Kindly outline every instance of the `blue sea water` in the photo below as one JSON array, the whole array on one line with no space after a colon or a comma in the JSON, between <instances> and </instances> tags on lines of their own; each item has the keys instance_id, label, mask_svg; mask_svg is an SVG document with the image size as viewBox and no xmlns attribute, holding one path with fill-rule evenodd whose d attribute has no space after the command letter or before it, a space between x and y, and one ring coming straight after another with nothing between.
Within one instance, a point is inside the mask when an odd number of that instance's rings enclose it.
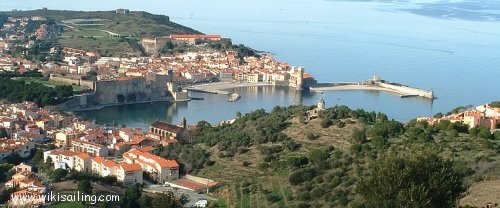
<instances>
[{"instance_id":1,"label":"blue sea water","mask_svg":"<svg viewBox=\"0 0 500 208\"><path fill-rule=\"evenodd\" d=\"M321 82L358 81L367 79L376 74L387 80L434 91L439 99L432 101L421 98L400 98L396 95L378 92L346 91L327 92L323 95L328 106L340 105L384 112L394 119L407 121L418 116L431 116L438 112L446 112L460 105L477 105L500 99L498 88L500 81L500 1L480 0L377 0L336 1L318 0L280 0L266 1L214 0L210 1L188 0L161 1L107 0L68 1L58 0L47 1L37 0L22 1L2 0L0 10L20 9L24 10L42 8L76 10L110 10L118 8L147 11L152 13L169 15L171 20L206 33L218 33L233 39L233 43L242 43L256 49L272 52L278 60L303 66ZM157 118L177 123L185 116L191 124L203 119L214 123L221 120L233 118L237 111L247 112L260 108L270 110L274 105L315 104L320 95L307 92L300 96L292 89L262 87L235 90L241 92L243 99L235 103L227 103L225 98L214 95L197 95L205 97L205 101L194 101L186 104L156 103L146 109L144 105L113 107L79 114L86 118L107 122L113 121L135 127L144 127Z\"/></svg>"}]
</instances>

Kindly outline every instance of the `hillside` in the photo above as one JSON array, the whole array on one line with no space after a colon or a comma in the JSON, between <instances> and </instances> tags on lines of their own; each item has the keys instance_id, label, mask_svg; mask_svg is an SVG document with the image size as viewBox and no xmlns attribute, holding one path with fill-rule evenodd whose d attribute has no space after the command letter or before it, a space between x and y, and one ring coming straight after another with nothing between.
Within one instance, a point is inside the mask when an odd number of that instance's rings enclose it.
<instances>
[{"instance_id":1,"label":"hillside","mask_svg":"<svg viewBox=\"0 0 500 208\"><path fill-rule=\"evenodd\" d=\"M163 36L171 34L197 34L201 33L195 30L170 21L168 16L151 14L146 12L134 11L125 14L112 11L94 11L90 12L84 11L79 11L41 10L3 12L12 17L39 16L48 18L48 21L42 21L51 24L55 22L62 27L54 27L59 29L54 29L57 37L44 40L51 46L58 46L74 48L90 51L96 51L103 56L123 56L132 55L134 56L145 55L139 45L138 41L145 36Z\"/></svg>"},{"instance_id":2,"label":"hillside","mask_svg":"<svg viewBox=\"0 0 500 208\"><path fill-rule=\"evenodd\" d=\"M365 177L374 162L392 155L400 155L415 151L432 151L444 158L453 160L457 169L466 174L465 185L471 187L466 197L461 201L462 205L482 206L486 202L496 200L498 186L489 186L485 184L498 184L500 171L498 167L500 159L497 153L500 146L500 135L487 134L486 131L474 129L470 134L464 126L445 122L433 126L413 121L405 126L396 121L389 121L384 114L359 110L351 110L344 106L331 108L321 112L319 118L308 121L300 118L313 107L292 106L287 108L277 107L268 113L260 110L244 115L232 124L213 128L201 121L194 136L195 144L183 144L174 151L177 156L185 165L186 171L221 182L223 186L213 191L231 207L351 207L360 200L356 187L361 178ZM482 201L474 201L478 196ZM172 150L167 153L172 157Z\"/></svg>"},{"instance_id":3,"label":"hillside","mask_svg":"<svg viewBox=\"0 0 500 208\"><path fill-rule=\"evenodd\" d=\"M114 11L79 11L57 10L46 10L40 9L40 10L5 12L7 14L14 17L23 16L43 16L54 20L61 23L63 20L82 19L100 19L96 21L82 21L75 24L85 24L93 26L99 26L100 29L109 31L123 35L128 36L128 35L140 37L141 36L161 36L174 33L189 34L194 34L201 33L195 30L170 21L168 16L151 14L146 12L138 11L132 11L127 14L118 14Z\"/></svg>"}]
</instances>

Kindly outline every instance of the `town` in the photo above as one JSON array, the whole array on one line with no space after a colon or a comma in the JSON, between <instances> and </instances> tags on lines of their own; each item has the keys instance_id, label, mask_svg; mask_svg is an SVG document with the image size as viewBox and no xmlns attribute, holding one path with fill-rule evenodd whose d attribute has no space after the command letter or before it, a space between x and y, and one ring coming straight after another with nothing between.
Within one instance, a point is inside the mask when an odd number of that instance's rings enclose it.
<instances>
[{"instance_id":1,"label":"town","mask_svg":"<svg viewBox=\"0 0 500 208\"><path fill-rule=\"evenodd\" d=\"M266 83L272 85L288 86L299 89L308 89L310 85L316 83L315 79L301 67L297 67L275 60L271 55L258 53L244 46L231 46L231 39L223 38L219 35L193 35L173 34L157 37L141 37L140 46L149 56L106 57L102 56L96 51L85 51L80 49L57 46L51 46L36 64L26 59L35 59L29 55L33 49L34 40L39 45L51 45L44 43L60 33L56 28L66 27L62 24L51 22L49 27L46 19L36 16L30 17L8 17L2 29L6 38L0 38L0 67L1 71L22 73L27 70L35 69L46 77L44 82L48 85L71 85L76 89L80 90L83 94L61 105L61 110L79 110L108 105L141 102L163 101L167 100L186 101L191 99L179 88L204 83L218 82L222 86L226 83ZM177 47L184 48L174 54L171 50ZM31 25L28 29L24 25ZM166 53L157 53L162 50Z\"/></svg>"},{"instance_id":2,"label":"town","mask_svg":"<svg viewBox=\"0 0 500 208\"><path fill-rule=\"evenodd\" d=\"M38 107L35 103L26 102L14 104L0 104L0 128L6 130L0 141L0 161L5 162L20 159L32 158L38 149L43 150L43 164L50 164L52 169L60 169L85 172L91 173L101 177L112 177L125 186L136 184L143 184L145 180L198 193L218 184L215 181L181 173L179 164L176 160L162 158L152 153L156 150L176 143L180 140L187 140L192 127L186 125L186 120L180 125L173 125L159 121L152 123L149 132L144 132L140 129L118 128L111 128L97 125L87 121L83 121L70 115L66 115ZM12 194L44 195L46 186L40 180L32 176L31 166L27 164L21 164L14 167L16 174L12 176L12 180L5 182L5 188L13 188L18 186L23 189Z\"/></svg>"},{"instance_id":3,"label":"town","mask_svg":"<svg viewBox=\"0 0 500 208\"><path fill-rule=\"evenodd\" d=\"M108 29L124 24L118 20L104 17L133 18L149 16L145 13L119 9L105 12L96 18L76 16L62 20L39 15L27 15L17 10L6 15L0 13L0 128L0 200L10 207L33 207L58 205L44 199L50 193L78 190L96 194L108 193L123 196L122 201L111 206L136 207L150 207L154 197L181 203L178 207L347 207L357 203L363 188L369 190L377 184L377 177L388 175L369 172L375 163L391 153L401 154L399 160L413 165L413 153L408 149L440 145L442 155L452 155L451 159L465 159L467 174L457 173L451 204L466 192L461 179L478 182L496 173L483 166L494 166L500 139L500 105L498 101L483 105L460 107L446 114L417 118L403 124L380 112L350 109L344 105L327 108L322 93L329 90L375 90L399 94L401 98L420 97L435 100L434 90L425 90L387 81L376 75L371 79L359 82L320 83L303 67L276 60L270 53L258 51L243 45L234 45L230 39L217 34L204 34L183 26L172 24L167 16L151 17L156 22L164 22L160 26L169 28L168 32L140 32L127 33ZM204 121L192 121L184 118L178 123L162 121L144 122L149 128L130 128L126 124L110 123L78 117L74 112L95 110L111 106L160 102L183 104L200 98L190 97L194 91L226 95L229 102L238 102L240 95L223 90L230 88L264 85L279 86L294 92L315 91L320 97L316 105L275 106L269 113L262 109L247 113L237 112L235 118L214 125ZM455 178L454 168L437 154L426 154L427 149L415 156L441 162L451 176L430 175L445 181ZM36 200L17 200L14 196L31 196ZM407 166L421 170L427 170L423 164ZM464 157L462 149L477 151ZM467 148L456 147L474 139ZM35 11L44 14L51 12L45 8ZM107 201L98 205L110 207ZM448 184L432 181L443 187ZM421 174L436 174L430 171Z\"/></svg>"},{"instance_id":4,"label":"town","mask_svg":"<svg viewBox=\"0 0 500 208\"><path fill-rule=\"evenodd\" d=\"M139 43L150 56L101 57L97 51L85 51L80 49L49 45L50 41L61 34L61 29L69 22L59 23L40 16L8 17L1 26L0 47L0 72L19 74L30 72L43 73L42 83L48 86L70 85L78 95L55 107L43 108L32 102L12 103L4 102L0 103L0 128L5 129L5 134L1 140L1 161L9 161L13 163L35 157L43 151L41 164L48 164L51 170L64 170L90 173L100 177L111 177L123 186L154 183L162 185L158 188L151 187L150 192L159 192L162 186L185 190L193 195L194 202L207 205L203 195L195 195L218 185L215 181L187 174L182 170L178 161L164 158L154 154L159 149L164 149L180 141L189 141L195 127L188 125L186 119L178 126L158 121L154 122L147 133L140 129L120 128L116 126L104 126L83 120L58 110L78 110L112 104L123 104L144 101L186 101L190 98L179 87L196 85L202 83L265 83L273 85L290 86L300 90L316 82L312 76L304 72L304 68L291 66L284 62L277 61L269 54L258 54L242 46L238 46L246 50L245 54L233 49L221 50L221 44L230 44L230 39L223 38L219 35L191 35L175 34L159 37L143 37ZM42 197L50 188L47 176L29 164L22 163L12 168L17 172L4 186L14 191L12 196L25 195ZM164 45L187 47L194 50L176 53L156 54ZM18 206L44 204L44 200L11 201L9 205ZM39 53L35 48L50 47L47 53Z\"/></svg>"}]
</instances>

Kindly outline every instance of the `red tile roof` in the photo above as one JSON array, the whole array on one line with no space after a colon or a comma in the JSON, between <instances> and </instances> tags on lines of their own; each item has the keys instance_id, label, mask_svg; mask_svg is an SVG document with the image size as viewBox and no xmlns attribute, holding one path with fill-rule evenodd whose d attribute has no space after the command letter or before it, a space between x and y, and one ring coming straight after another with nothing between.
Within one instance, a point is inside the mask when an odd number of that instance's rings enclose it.
<instances>
[{"instance_id":1,"label":"red tile roof","mask_svg":"<svg viewBox=\"0 0 500 208\"><path fill-rule=\"evenodd\" d=\"M132 164L120 163L119 166L120 167L125 171L138 171L142 170L142 167L138 164Z\"/></svg>"},{"instance_id":2,"label":"red tile roof","mask_svg":"<svg viewBox=\"0 0 500 208\"><path fill-rule=\"evenodd\" d=\"M155 128L156 128L170 132L174 132L176 133L180 132L183 128L182 128L178 126L163 122L159 121L155 121L151 126Z\"/></svg>"}]
</instances>

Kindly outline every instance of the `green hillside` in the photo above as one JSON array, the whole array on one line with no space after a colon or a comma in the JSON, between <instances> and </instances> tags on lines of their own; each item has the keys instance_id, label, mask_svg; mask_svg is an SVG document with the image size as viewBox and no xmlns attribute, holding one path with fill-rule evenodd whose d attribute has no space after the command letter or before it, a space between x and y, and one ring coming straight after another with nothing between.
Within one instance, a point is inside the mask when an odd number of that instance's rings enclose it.
<instances>
[{"instance_id":1,"label":"green hillside","mask_svg":"<svg viewBox=\"0 0 500 208\"><path fill-rule=\"evenodd\" d=\"M64 20L79 19L101 19L100 21L94 22L80 22L83 24L103 24L98 28L105 30L124 35L141 36L161 36L175 33L190 34L201 33L195 30L170 21L168 16L162 15L156 15L140 11L132 11L127 14L118 14L114 11L78 11L56 10L45 10L41 9L41 10L6 12L5 13L11 16L43 16L60 22Z\"/></svg>"},{"instance_id":2,"label":"green hillside","mask_svg":"<svg viewBox=\"0 0 500 208\"><path fill-rule=\"evenodd\" d=\"M124 56L131 55L136 56L145 54L138 45L139 40L145 36L163 36L171 34L201 34L195 30L170 21L168 16L162 15L156 15L140 11L132 11L125 14L112 11L79 11L43 10L20 11L4 12L3 14L15 17L36 16L42 16L48 18L51 23L56 22L60 29L56 29L58 33L57 39L46 40L52 46L58 46L74 48L90 51L96 51L103 56Z\"/></svg>"},{"instance_id":3,"label":"green hillside","mask_svg":"<svg viewBox=\"0 0 500 208\"><path fill-rule=\"evenodd\" d=\"M466 126L445 121L435 125L413 121L406 125L388 119L384 114L359 110L352 110L344 106L338 106L324 110L319 114L319 118L307 121L301 118L313 107L292 106L286 108L276 107L269 113L260 110L241 116L233 124L213 127L206 123L200 122L193 137L194 143L179 145L175 150L163 152L162 156L175 154L184 163L185 171L221 182L222 187L213 191L231 207L352 207L360 203L368 202L368 198L362 198L357 188L363 180L369 184L369 177L383 176L374 174L373 166L386 164L379 161L400 162L415 167L410 173L396 176L410 188L395 189L410 194L419 194L422 199L417 203L423 203L428 200L439 202L446 198L439 194L441 186L442 181L432 181L435 176L429 176L428 187L419 193L411 180L421 184L420 179L412 179L412 175L423 175L439 173L440 167L457 169L457 174L466 177L457 179L467 187L471 185L470 193L460 201L461 205L477 205L484 202L470 200L480 195L486 200L494 200L496 192L484 184L498 184L500 139L500 131L492 135L487 129L479 128L468 130ZM390 172L407 171L399 168L405 166L393 166ZM387 202L404 202L405 195ZM393 192L384 192L380 197L385 197ZM462 192L463 188L458 188L455 194ZM425 160L436 161L431 164Z\"/></svg>"}]
</instances>

